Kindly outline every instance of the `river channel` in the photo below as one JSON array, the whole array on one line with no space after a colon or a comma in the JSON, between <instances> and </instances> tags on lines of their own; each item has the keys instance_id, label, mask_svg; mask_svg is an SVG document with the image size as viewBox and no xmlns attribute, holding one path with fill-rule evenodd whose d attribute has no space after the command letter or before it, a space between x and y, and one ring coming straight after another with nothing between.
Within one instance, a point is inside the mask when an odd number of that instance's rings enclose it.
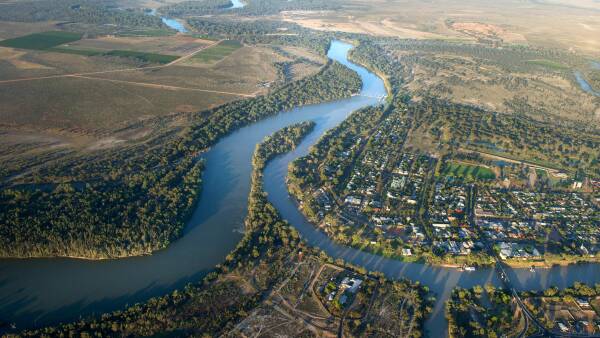
<instances>
[{"instance_id":1,"label":"river channel","mask_svg":"<svg viewBox=\"0 0 600 338\"><path fill-rule=\"evenodd\" d=\"M166 249L149 256L112 260L94 261L60 258L36 259L0 259L0 320L16 323L18 328L38 326L68 321L117 309L161 295L199 279L221 262L241 239L249 192L252 154L256 144L275 131L297 122L312 120L317 126L295 150L272 161L265 169L265 187L271 201L311 245L320 247L333 257L340 258L371 270L383 271L389 278L409 278L428 286L438 299L428 325L432 337L440 337L446 328L443 312L443 301L455 285L466 287L489 282L500 285L492 269L483 269L473 272L460 272L455 269L432 267L420 264L408 264L337 245L306 221L288 195L284 180L289 162L307 153L310 146L316 142L323 133L339 124L352 112L362 107L379 104L386 94L383 81L368 70L348 61L347 55L352 46L335 40L331 45L328 56L354 70L360 75L363 85L360 95L333 102L301 107L270 117L236 131L221 140L204 155L206 166L203 176L203 188L198 205L186 227L183 236ZM519 289L540 289L553 285L564 287L578 281L594 283L600 281L600 265L587 264L541 270L533 273L526 269L509 271L512 281Z\"/></svg>"},{"instance_id":2,"label":"river channel","mask_svg":"<svg viewBox=\"0 0 600 338\"><path fill-rule=\"evenodd\" d=\"M594 89L589 82L588 82L580 71L575 71L574 74L575 77L582 90L592 95L600 97L600 92L595 90ZM592 67L594 67L594 69L600 69L600 64L596 63L592 63Z\"/></svg>"},{"instance_id":3,"label":"river channel","mask_svg":"<svg viewBox=\"0 0 600 338\"><path fill-rule=\"evenodd\" d=\"M188 33L188 31L183 23L177 19L171 18L164 16L159 17L165 25L181 33ZM239 0L231 0L231 5L224 9L237 9L245 7L246 3ZM158 14L156 9L153 9L147 14L155 16Z\"/></svg>"},{"instance_id":4,"label":"river channel","mask_svg":"<svg viewBox=\"0 0 600 338\"><path fill-rule=\"evenodd\" d=\"M245 7L246 3L241 1L242 0L231 0L231 4L232 3L230 7L228 7L228 9L232 9L241 8Z\"/></svg>"},{"instance_id":5,"label":"river channel","mask_svg":"<svg viewBox=\"0 0 600 338\"><path fill-rule=\"evenodd\" d=\"M188 30L186 29L184 24L176 19L170 18L165 16L161 16L161 21L167 26L179 32L180 33L188 33ZM158 14L156 9L152 9L148 14L153 16L157 16Z\"/></svg>"}]
</instances>

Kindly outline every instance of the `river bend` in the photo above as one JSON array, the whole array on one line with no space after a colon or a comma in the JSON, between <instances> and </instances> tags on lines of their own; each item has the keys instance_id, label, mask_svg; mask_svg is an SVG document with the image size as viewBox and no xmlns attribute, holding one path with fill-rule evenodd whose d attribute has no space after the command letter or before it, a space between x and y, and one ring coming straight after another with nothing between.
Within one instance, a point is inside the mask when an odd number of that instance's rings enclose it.
<instances>
[{"instance_id":1,"label":"river bend","mask_svg":"<svg viewBox=\"0 0 600 338\"><path fill-rule=\"evenodd\" d=\"M204 155L206 166L203 176L203 188L198 205L187 225L182 237L167 248L152 255L115 260L91 261L61 258L35 259L0 259L0 320L16 323L19 328L38 326L76 320L81 317L107 312L169 292L190 282L197 281L219 264L241 239L246 215L251 173L251 158L256 144L277 130L295 123L311 120L316 123L315 128L294 151L276 158L265 167L264 182L270 200L311 245L320 247L332 256L372 270L382 271L390 278L408 278L422 283L435 292L438 299L428 325L431 336L440 336L445 330L443 303L454 286L468 287L489 282L500 285L492 269L484 269L473 272L461 272L451 269L399 262L336 244L306 221L288 195L285 183L288 164L298 157L307 154L309 147L316 142L323 133L339 124L352 112L360 108L378 104L386 93L383 81L371 72L348 61L347 55L352 46L335 40L331 45L328 56L354 70L360 75L363 85L360 95L338 101L301 107L265 119L240 129L223 138ZM509 272L512 282L520 289L540 289L553 285L564 287L578 281L593 283L600 282L600 265L587 264L541 270L532 273L525 269Z\"/></svg>"}]
</instances>

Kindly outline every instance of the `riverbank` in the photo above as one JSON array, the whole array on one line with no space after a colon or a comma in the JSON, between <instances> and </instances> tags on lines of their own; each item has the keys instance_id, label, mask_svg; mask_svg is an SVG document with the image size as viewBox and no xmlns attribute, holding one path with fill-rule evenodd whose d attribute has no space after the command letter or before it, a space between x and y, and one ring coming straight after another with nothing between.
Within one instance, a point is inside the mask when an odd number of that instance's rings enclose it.
<instances>
[{"instance_id":1,"label":"riverbank","mask_svg":"<svg viewBox=\"0 0 600 338\"><path fill-rule=\"evenodd\" d=\"M528 268L532 267L545 269L549 269L556 266L561 267L567 267L571 265L588 264L593 263L595 264L600 263L600 257L595 257L587 256L589 257L579 256L569 256L562 255L558 256L545 256L540 260L531 260L509 259L502 261L512 268Z\"/></svg>"},{"instance_id":2,"label":"riverbank","mask_svg":"<svg viewBox=\"0 0 600 338\"><path fill-rule=\"evenodd\" d=\"M359 92L362 80L356 73L336 62L330 61L316 74L282 86L265 95L241 101L236 101L211 109L200 119L192 121L186 131L161 147L156 147L152 157L148 154L144 159L161 170L150 171L142 169L125 173L110 180L99 181L91 188L66 192L54 191L49 196L39 192L14 200L19 203L7 204L5 210L6 236L0 242L0 257L41 258L55 257L100 260L142 257L165 249L184 234L186 225L201 195L201 188L207 181L200 179L204 170L202 161L195 161L199 156L204 157L206 153L201 153L228 135L242 127L291 108L341 99ZM121 169L112 167L114 158L108 158L100 163L116 171ZM178 166L159 165L166 158ZM140 163L139 167L144 168L148 163ZM10 242L11 237L20 240ZM116 200L121 203L106 202ZM53 227L43 226L52 223Z\"/></svg>"},{"instance_id":3,"label":"riverbank","mask_svg":"<svg viewBox=\"0 0 600 338\"><path fill-rule=\"evenodd\" d=\"M409 327L422 331L424 320L430 310L433 299L425 286L408 281L390 281L348 265L333 265L333 259L320 253L319 249L307 246L290 224L282 220L276 209L267 201L263 186L263 170L266 164L275 157L292 149L315 127L315 122L303 122L285 128L266 138L257 146L252 159L253 166L249 199L245 221L246 229L245 235L236 247L219 266L199 283L187 286L184 291L177 291L141 304L95 318L83 319L75 323L19 332L14 337L78 335L139 336L170 334L201 335L233 335L253 332L255 315L259 320L269 316L274 325L268 331L275 335L278 331L299 333L305 331L317 336L333 336L342 330L356 336L375 335L388 329L391 318L400 328ZM326 306L314 309L313 304L325 300L316 295L321 283L331 284L331 279L320 277L327 267L332 267L340 284L348 275L363 285L346 295L353 298L343 312L330 313ZM399 311L389 310L389 301L403 304ZM338 302L326 301L330 308L344 310ZM286 321L279 323L276 314L284 314ZM262 319L256 326L260 333L264 327ZM379 308L389 314L382 317ZM287 318L293 318L300 324L295 324ZM376 316L368 315L372 309ZM408 316L402 309L411 312ZM307 293L306 285L311 285ZM342 285L340 293L345 291Z\"/></svg>"},{"instance_id":4,"label":"riverbank","mask_svg":"<svg viewBox=\"0 0 600 338\"><path fill-rule=\"evenodd\" d=\"M227 256L223 263L218 265L197 284L189 285L182 291L177 291L129 308L125 311L116 311L112 313L104 314L101 318L93 317L69 324L48 327L37 330L26 330L16 334L15 337L24 337L46 335L53 336L72 335L75 331L78 335L123 336L141 336L156 335L162 332L183 333L190 335L214 334L218 333L225 334L272 291L276 284L290 278L295 273L288 268L288 260L302 250L309 252L299 241L299 237L291 226L280 219L276 211L266 200L262 187L262 171L266 163L274 157L290 150L308 133L315 127L314 122L304 122L283 129L268 137L257 145L252 157L252 175L246 215L244 222L246 226L244 235L234 249ZM203 318L202 323L197 322L197 318Z\"/></svg>"},{"instance_id":5,"label":"riverbank","mask_svg":"<svg viewBox=\"0 0 600 338\"><path fill-rule=\"evenodd\" d=\"M175 239L163 250L155 251L153 255L101 260L86 260L63 258L0 259L0 268L3 272L3 282L0 286L0 296L4 300L0 306L0 318L21 328L71 321L93 313L108 312L164 294L198 280L222 262L241 240L250 184L251 157L255 146L266 136L290 124L310 120L318 122L314 135L320 135L346 118L350 112L376 101L371 98L350 95L362 89L370 93L370 77L358 66L352 68L361 72L360 78L355 72L336 62L331 61L324 69L313 76L291 84L264 97L240 101L215 109L202 124L190 126L190 136L184 140L196 145L195 149L211 149L200 154L206 168L202 171L202 189L196 205L180 236ZM329 52L330 60L346 62L345 55L352 46L334 42ZM192 159L200 153L195 150L190 152ZM361 87L361 78L367 79ZM340 77L335 74L345 74L349 76Z\"/></svg>"},{"instance_id":6,"label":"riverbank","mask_svg":"<svg viewBox=\"0 0 600 338\"><path fill-rule=\"evenodd\" d=\"M183 22L177 19L169 18L164 16L160 16L161 20L165 25L181 34L184 34L189 32L190 31L186 28L187 24L186 22ZM159 15L156 8L152 8L148 14L149 15L155 16L159 16Z\"/></svg>"},{"instance_id":7,"label":"riverbank","mask_svg":"<svg viewBox=\"0 0 600 338\"><path fill-rule=\"evenodd\" d=\"M285 183L289 163L298 157L306 155L310 147L326 132L344 121L353 111L380 103L375 97L385 96L385 88L381 80L365 69L349 64L361 77L364 86L360 95L331 102L291 109L247 124L220 138L203 157L206 161L206 169L203 174L204 187L200 201L181 238L153 256L95 262L82 262L65 259L12 261L0 260L0 269L3 273L3 282L0 286L0 317L7 322L15 322L20 328L31 327L34 320L39 325L79 320L78 318L125 308L127 304L143 303L132 310L158 315L141 319L135 329L150 329L158 318L172 318L173 313L166 312L164 305L176 302L183 304L193 292L184 286L200 280L225 260L242 239L243 226L248 207L252 155L256 145L268 135L286 126L307 120L316 121L315 129L292 152L276 157L267 165L263 174L264 186L269 201L309 245L323 251L334 260L339 259L366 270L382 272L388 279L418 281L438 296L426 325L431 337L444 337L447 324L444 318L444 303L453 288L489 283L501 285L492 269L482 269L466 274L455 270L401 262L338 245L316 230L307 222L289 198ZM533 278L527 269L508 271L515 286L521 290L540 289L549 284L564 288L578 279L590 283L600 280L600 267L590 264L548 269L540 272ZM334 42L328 55L347 66L348 61L345 57L351 46ZM215 311L226 305L219 296L229 289L213 289L199 295L215 303L198 303L216 305ZM208 321L197 321L204 315L192 307L188 313L197 323L209 325ZM254 268L258 272L268 272L270 267L268 263ZM289 272L290 264L284 267Z\"/></svg>"}]
</instances>

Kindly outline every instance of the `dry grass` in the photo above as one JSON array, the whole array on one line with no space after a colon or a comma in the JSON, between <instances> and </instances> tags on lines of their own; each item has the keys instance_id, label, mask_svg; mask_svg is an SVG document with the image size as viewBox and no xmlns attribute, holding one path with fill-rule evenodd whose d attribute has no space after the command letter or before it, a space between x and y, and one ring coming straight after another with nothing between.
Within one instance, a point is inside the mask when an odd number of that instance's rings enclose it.
<instances>
[{"instance_id":1,"label":"dry grass","mask_svg":"<svg viewBox=\"0 0 600 338\"><path fill-rule=\"evenodd\" d=\"M334 318L319 305L318 301L310 289L310 285L318 272L322 263L313 258L309 258L303 262L294 264L290 269L290 275L281 283L275 286L269 297L264 301L231 331L226 336L230 337L245 336L279 337L283 336L292 337L334 337L339 325L339 320Z\"/></svg>"},{"instance_id":2,"label":"dry grass","mask_svg":"<svg viewBox=\"0 0 600 338\"><path fill-rule=\"evenodd\" d=\"M103 134L133 121L177 112L177 107L187 106L186 110L202 110L229 101L238 97L219 94L193 92L182 90L172 90L81 78L58 78L46 80L13 83L9 85L0 85L0 101L3 109L0 113L4 124L19 126L27 125L45 128L59 128L69 130L84 130L92 134Z\"/></svg>"},{"instance_id":3,"label":"dry grass","mask_svg":"<svg viewBox=\"0 0 600 338\"><path fill-rule=\"evenodd\" d=\"M500 26L475 22L455 22L450 24L450 28L457 31L473 37L477 39L486 39L497 40L512 43L522 43L526 42L525 37L521 34L510 32Z\"/></svg>"},{"instance_id":4,"label":"dry grass","mask_svg":"<svg viewBox=\"0 0 600 338\"><path fill-rule=\"evenodd\" d=\"M260 83L277 81L277 72L273 63L282 59L268 47L244 47L215 65L197 67L186 61L169 67L85 75L81 77L67 77L29 80L20 82L0 83L0 100L2 107L0 114L3 124L20 127L78 129L94 134L99 132L103 134L116 127L140 119L185 111L200 111L241 97L219 93L200 92L204 90L249 94L261 91ZM0 47L0 81L68 74L95 72L136 67L135 61L118 58L92 57L36 51L23 51ZM156 38L104 38L104 39L83 40L88 48L90 44L103 45L108 48L128 48L126 44L170 48L187 39L167 39L161 46ZM202 40L191 39L196 43L200 46Z\"/></svg>"},{"instance_id":5,"label":"dry grass","mask_svg":"<svg viewBox=\"0 0 600 338\"><path fill-rule=\"evenodd\" d=\"M177 35L162 37L122 37L108 36L91 39L85 39L72 43L68 44L67 48L76 49L104 51L117 50L127 50L162 54L183 56L208 45L213 42L207 40L197 39L189 36Z\"/></svg>"},{"instance_id":6,"label":"dry grass","mask_svg":"<svg viewBox=\"0 0 600 338\"><path fill-rule=\"evenodd\" d=\"M0 21L0 40L5 39L13 38L29 34L42 32L47 31L57 30L56 22L16 22Z\"/></svg>"},{"instance_id":7,"label":"dry grass","mask_svg":"<svg viewBox=\"0 0 600 338\"><path fill-rule=\"evenodd\" d=\"M198 65L187 59L170 66L139 69L141 62L130 59L68 54L45 51L25 51L0 47L0 148L6 150L0 153L0 161L19 171L41 166L81 152L127 147L145 140L150 135L169 126L161 121L163 117L175 124L179 116L185 119L186 113L201 111L241 98L245 95L261 94L269 90L262 83L278 83L279 75L274 63L286 60L269 46L246 46L213 65ZM78 49L123 49L186 55L212 42L186 37L161 38L103 38L83 40L66 47ZM299 64L293 71L298 78L317 72L318 67L303 67ZM314 56L305 50L296 49L292 58Z\"/></svg>"},{"instance_id":8,"label":"dry grass","mask_svg":"<svg viewBox=\"0 0 600 338\"><path fill-rule=\"evenodd\" d=\"M474 40L479 37L472 34L493 33L505 42L568 49L596 56L600 56L600 14L600 5L592 0L581 0L574 2L563 0L520 1L516 0L485 1L477 0L456 1L434 0L424 3L419 0L390 1L386 0L349 0L344 3L344 9L333 12L288 12L282 14L283 19L299 23L304 26L323 30L367 33L374 35L424 39L436 38ZM446 23L450 22L460 23L455 27Z\"/></svg>"},{"instance_id":9,"label":"dry grass","mask_svg":"<svg viewBox=\"0 0 600 338\"><path fill-rule=\"evenodd\" d=\"M17 69L21 70L36 69L50 69L50 67L37 63L24 60L22 57L27 53L25 52L16 50L12 48L0 47L0 59L9 63Z\"/></svg>"},{"instance_id":10,"label":"dry grass","mask_svg":"<svg viewBox=\"0 0 600 338\"><path fill-rule=\"evenodd\" d=\"M541 119L552 117L557 117L580 121L597 121L600 116L600 107L594 97L584 92L568 77L571 73L549 72L543 70L517 71L509 73L500 66L488 65L482 65L467 57L451 55L438 54L421 57L435 60L437 64L444 64L443 68L436 69L420 64L411 65L414 77L407 85L408 89L414 92L432 90L438 96L460 103L470 104L496 111L513 112L514 110L510 103L516 99L523 100L536 109L538 113L530 112L534 118ZM509 76L514 81L521 81L521 85L507 88L501 80L506 81ZM434 90L440 86L445 87L447 91Z\"/></svg>"}]
</instances>

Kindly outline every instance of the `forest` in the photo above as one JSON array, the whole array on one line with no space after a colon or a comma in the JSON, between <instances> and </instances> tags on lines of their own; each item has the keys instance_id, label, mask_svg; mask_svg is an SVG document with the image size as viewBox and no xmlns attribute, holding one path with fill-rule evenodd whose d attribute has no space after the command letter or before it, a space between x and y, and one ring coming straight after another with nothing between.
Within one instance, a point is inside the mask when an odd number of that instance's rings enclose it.
<instances>
[{"instance_id":1,"label":"forest","mask_svg":"<svg viewBox=\"0 0 600 338\"><path fill-rule=\"evenodd\" d=\"M227 0L206 0L200 1L194 0L196 1L185 1L172 4L165 6L159 8L159 12L170 17L174 17L191 16L213 14L223 10L231 6L231 1Z\"/></svg>"},{"instance_id":2,"label":"forest","mask_svg":"<svg viewBox=\"0 0 600 338\"><path fill-rule=\"evenodd\" d=\"M226 261L197 284L192 284L161 297L153 298L145 303L134 305L124 310L102 315L100 318L85 319L75 323L22 332L19 336L98 336L132 336L164 334L168 333L189 336L207 334L214 335L228 332L239 320L247 315L251 309L255 307L277 282L283 280L289 273L287 258L299 250L310 252L300 241L298 233L288 224L280 219L278 212L267 200L262 188L262 171L267 161L279 154L291 151L314 126L313 122L305 122L284 128L266 139L258 145L253 157L253 171L245 234L232 253L228 255ZM244 292L243 284L237 280L253 280L254 292Z\"/></svg>"},{"instance_id":3,"label":"forest","mask_svg":"<svg viewBox=\"0 0 600 338\"><path fill-rule=\"evenodd\" d=\"M165 247L180 235L186 220L198 199L201 182L202 162L197 160L197 155L207 149L219 139L234 130L268 116L293 107L347 97L359 91L361 83L358 75L340 64L331 62L315 75L286 85L265 96L230 103L207 112L199 113L192 125L179 131L171 130L141 145L121 151L96 152L30 173L21 179L26 188L13 187L1 190L0 199L0 256L13 257L73 256L97 259L147 254Z\"/></svg>"},{"instance_id":4,"label":"forest","mask_svg":"<svg viewBox=\"0 0 600 338\"><path fill-rule=\"evenodd\" d=\"M314 122L303 122L283 128L264 140L257 146L252 160L253 168L245 235L225 261L198 283L187 285L183 290L176 290L164 296L153 298L144 303L136 304L126 309L104 314L97 318L82 319L78 322L32 330L26 330L10 336L18 337L93 336L148 336L153 335L202 336L229 335L237 324L265 302L270 295L295 275L291 267L301 265L303 261L314 260L332 265L334 260L316 248L308 247L293 227L282 219L275 208L268 201L262 186L262 171L269 160L280 154L290 151L314 128ZM379 290L371 299L371 310L366 317L349 320L346 325L351 334L356 336L375 335L399 329L410 337L422 337L424 319L431 311L434 299L425 286L405 280L395 281L386 280L381 274L369 274ZM368 274L362 269L353 267L340 261L334 263L360 274ZM387 314L381 317L382 310ZM307 279L300 284L307 284Z\"/></svg>"},{"instance_id":5,"label":"forest","mask_svg":"<svg viewBox=\"0 0 600 338\"><path fill-rule=\"evenodd\" d=\"M492 285L486 285L485 287L477 286L471 289L467 289L457 288L453 290L451 295L446 304L446 317L448 321L448 329L450 337L491 337L512 336L518 333L519 325L519 318L514 319L514 305L511 294L507 290L493 287ZM492 303L488 306L483 306L484 302Z\"/></svg>"},{"instance_id":6,"label":"forest","mask_svg":"<svg viewBox=\"0 0 600 338\"><path fill-rule=\"evenodd\" d=\"M172 16L178 17L195 16L222 13L226 11L231 11L237 14L252 16L261 16L277 14L283 11L308 10L334 10L340 8L340 4L337 0L333 1L311 0L296 1L280 0L257 0L247 1L244 7L232 9L228 8L233 4L228 0L192 0L164 6L159 9L159 12Z\"/></svg>"},{"instance_id":7,"label":"forest","mask_svg":"<svg viewBox=\"0 0 600 338\"><path fill-rule=\"evenodd\" d=\"M217 18L213 17L194 17L187 20L188 24L192 27L200 34L210 36L216 38L240 40L252 44L291 45L310 49L322 55L325 55L332 37L328 34L314 31L303 28L296 24L273 20L265 19L255 19L244 21L239 21L221 17Z\"/></svg>"},{"instance_id":8,"label":"forest","mask_svg":"<svg viewBox=\"0 0 600 338\"><path fill-rule=\"evenodd\" d=\"M116 25L120 27L143 27L166 28L159 17L147 15L140 10L125 10L119 9L117 2L112 0L99 2L94 0L58 0L30 1L28 0L15 2L3 3L0 13L0 21L38 22L41 21L65 21L101 25Z\"/></svg>"},{"instance_id":9,"label":"forest","mask_svg":"<svg viewBox=\"0 0 600 338\"><path fill-rule=\"evenodd\" d=\"M244 7L237 10L242 14L253 15L259 16L277 14L283 11L297 11L304 10L308 11L321 10L334 10L340 8L341 4L338 0L331 0L327 1L317 0L290 1L286 0L253 0L248 2L248 4Z\"/></svg>"},{"instance_id":10,"label":"forest","mask_svg":"<svg viewBox=\"0 0 600 338\"><path fill-rule=\"evenodd\" d=\"M600 176L599 158L600 138L595 133L575 127L565 126L558 126L552 123L538 121L524 115L497 113L466 105L451 103L446 101L427 97L411 107L414 111L416 129L423 125L436 142L445 143L456 149L465 148L482 152L525 160L532 163L573 172L580 170L591 176L596 177Z\"/></svg>"}]
</instances>

